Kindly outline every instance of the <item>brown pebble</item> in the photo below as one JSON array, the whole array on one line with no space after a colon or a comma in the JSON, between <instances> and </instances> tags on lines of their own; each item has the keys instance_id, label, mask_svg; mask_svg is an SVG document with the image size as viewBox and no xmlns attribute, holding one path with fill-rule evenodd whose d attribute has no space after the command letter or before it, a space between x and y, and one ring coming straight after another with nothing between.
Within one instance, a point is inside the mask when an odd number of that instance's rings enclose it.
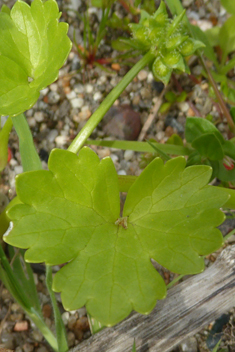
<instances>
[{"instance_id":1,"label":"brown pebble","mask_svg":"<svg viewBox=\"0 0 235 352\"><path fill-rule=\"evenodd\" d=\"M166 284L169 284L170 280L170 274L168 272L164 272L164 279L166 280L164 280Z\"/></svg>"},{"instance_id":2,"label":"brown pebble","mask_svg":"<svg viewBox=\"0 0 235 352\"><path fill-rule=\"evenodd\" d=\"M116 71L119 71L120 69L120 65L117 63L113 63L111 66L112 69Z\"/></svg>"},{"instance_id":3,"label":"brown pebble","mask_svg":"<svg viewBox=\"0 0 235 352\"><path fill-rule=\"evenodd\" d=\"M195 113L194 112L190 107L187 113L187 117L188 116L192 117L195 116Z\"/></svg>"},{"instance_id":4,"label":"brown pebble","mask_svg":"<svg viewBox=\"0 0 235 352\"><path fill-rule=\"evenodd\" d=\"M165 129L165 134L167 137L171 137L175 132L173 128L171 126L167 126L166 131Z\"/></svg>"},{"instance_id":5,"label":"brown pebble","mask_svg":"<svg viewBox=\"0 0 235 352\"><path fill-rule=\"evenodd\" d=\"M89 329L89 325L88 318L84 316L85 317L82 317L76 321L75 327L80 330L83 331L88 331Z\"/></svg>"},{"instance_id":6,"label":"brown pebble","mask_svg":"<svg viewBox=\"0 0 235 352\"><path fill-rule=\"evenodd\" d=\"M49 304L45 304L42 309L43 316L46 318L46 317L49 318L51 317L52 312L52 308Z\"/></svg>"},{"instance_id":7,"label":"brown pebble","mask_svg":"<svg viewBox=\"0 0 235 352\"><path fill-rule=\"evenodd\" d=\"M17 332L26 331L28 331L29 327L29 324L27 320L22 321L16 322L16 323L13 330Z\"/></svg>"},{"instance_id":8,"label":"brown pebble","mask_svg":"<svg viewBox=\"0 0 235 352\"><path fill-rule=\"evenodd\" d=\"M103 122L104 124L103 129L105 133L119 139L129 140L133 140L137 139L141 129L140 114L132 109L130 105L125 104L120 106L113 106L107 113L104 117Z\"/></svg>"}]
</instances>

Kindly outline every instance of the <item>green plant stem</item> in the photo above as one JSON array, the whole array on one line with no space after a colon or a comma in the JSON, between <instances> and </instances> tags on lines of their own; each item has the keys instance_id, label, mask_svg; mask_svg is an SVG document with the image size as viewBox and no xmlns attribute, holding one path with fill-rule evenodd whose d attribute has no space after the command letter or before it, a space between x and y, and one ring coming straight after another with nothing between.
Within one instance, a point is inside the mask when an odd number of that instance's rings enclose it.
<instances>
[{"instance_id":1,"label":"green plant stem","mask_svg":"<svg viewBox=\"0 0 235 352\"><path fill-rule=\"evenodd\" d=\"M179 275L174 279L167 285L167 289L171 288L171 287L185 276L186 275L182 274L180 275Z\"/></svg>"},{"instance_id":2,"label":"green plant stem","mask_svg":"<svg viewBox=\"0 0 235 352\"><path fill-rule=\"evenodd\" d=\"M75 138L69 147L68 150L72 152L77 153L84 144L93 131L95 129L106 113L123 91L139 72L142 69L147 65L154 59L154 55L150 52L146 53L142 59L137 62L134 66L124 77L117 85L108 95L93 114L85 125Z\"/></svg>"},{"instance_id":3,"label":"green plant stem","mask_svg":"<svg viewBox=\"0 0 235 352\"><path fill-rule=\"evenodd\" d=\"M225 237L224 235L224 241L228 240L234 233L235 235L235 229L233 229L233 230L229 232Z\"/></svg>"},{"instance_id":4,"label":"green plant stem","mask_svg":"<svg viewBox=\"0 0 235 352\"><path fill-rule=\"evenodd\" d=\"M17 134L19 139L19 147L21 158L21 160L24 172L29 171L38 170L42 169L42 165L39 157L35 148L31 132L28 124L24 114L20 114L20 115L13 117L12 116L12 121Z\"/></svg>"},{"instance_id":5,"label":"green plant stem","mask_svg":"<svg viewBox=\"0 0 235 352\"><path fill-rule=\"evenodd\" d=\"M233 134L235 134L235 126L234 122L226 105L219 90L215 81L211 74L210 70L209 70L201 53L202 52L198 50L199 52L199 57L205 71L206 71L208 78L209 81L212 87L217 98L222 111L228 123Z\"/></svg>"},{"instance_id":6,"label":"green plant stem","mask_svg":"<svg viewBox=\"0 0 235 352\"><path fill-rule=\"evenodd\" d=\"M50 295L50 298L52 303L54 316L56 329L56 333L58 345L58 352L65 352L69 349L66 336L66 332L61 316L59 309L57 305L55 294L53 290L52 289L52 268L50 265L46 265L46 283L48 291Z\"/></svg>"},{"instance_id":7,"label":"green plant stem","mask_svg":"<svg viewBox=\"0 0 235 352\"><path fill-rule=\"evenodd\" d=\"M9 135L12 129L13 124L11 118L8 118L5 123L2 129L1 131L0 129L0 171L2 171L5 167L7 163L8 157L8 145Z\"/></svg>"}]
</instances>

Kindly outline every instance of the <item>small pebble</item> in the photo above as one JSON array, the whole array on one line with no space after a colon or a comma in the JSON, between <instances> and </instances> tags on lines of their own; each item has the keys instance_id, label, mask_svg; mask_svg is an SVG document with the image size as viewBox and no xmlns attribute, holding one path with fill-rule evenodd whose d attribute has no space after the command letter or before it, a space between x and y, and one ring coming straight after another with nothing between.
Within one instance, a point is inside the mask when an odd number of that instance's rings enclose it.
<instances>
[{"instance_id":1,"label":"small pebble","mask_svg":"<svg viewBox=\"0 0 235 352\"><path fill-rule=\"evenodd\" d=\"M36 121L34 117L31 117L27 118L28 123L31 128L34 128L36 125Z\"/></svg>"},{"instance_id":2,"label":"small pebble","mask_svg":"<svg viewBox=\"0 0 235 352\"><path fill-rule=\"evenodd\" d=\"M32 336L35 341L40 342L42 341L44 337L43 336L41 332L37 329L36 329L32 331Z\"/></svg>"},{"instance_id":3,"label":"small pebble","mask_svg":"<svg viewBox=\"0 0 235 352\"><path fill-rule=\"evenodd\" d=\"M148 76L148 72L146 70L142 70L138 73L137 77L139 81L141 81L146 80Z\"/></svg>"},{"instance_id":4,"label":"small pebble","mask_svg":"<svg viewBox=\"0 0 235 352\"><path fill-rule=\"evenodd\" d=\"M50 90L54 92L56 92L58 89L58 85L55 83L54 83L50 85Z\"/></svg>"},{"instance_id":5,"label":"small pebble","mask_svg":"<svg viewBox=\"0 0 235 352\"><path fill-rule=\"evenodd\" d=\"M151 71L150 73L149 71L147 79L147 83L152 83L153 79L154 81L154 77Z\"/></svg>"},{"instance_id":6,"label":"small pebble","mask_svg":"<svg viewBox=\"0 0 235 352\"><path fill-rule=\"evenodd\" d=\"M70 316L69 312L66 312L62 313L62 319L64 324L67 325L69 320Z\"/></svg>"},{"instance_id":7,"label":"small pebble","mask_svg":"<svg viewBox=\"0 0 235 352\"><path fill-rule=\"evenodd\" d=\"M119 71L121 67L120 66L118 63L113 63L111 66L112 69L116 71Z\"/></svg>"},{"instance_id":8,"label":"small pebble","mask_svg":"<svg viewBox=\"0 0 235 352\"><path fill-rule=\"evenodd\" d=\"M132 150L126 150L124 153L124 159L127 161L131 160L134 156L134 151Z\"/></svg>"},{"instance_id":9,"label":"small pebble","mask_svg":"<svg viewBox=\"0 0 235 352\"><path fill-rule=\"evenodd\" d=\"M116 173L118 173L118 175L126 175L127 174L125 170L120 170Z\"/></svg>"},{"instance_id":10,"label":"small pebble","mask_svg":"<svg viewBox=\"0 0 235 352\"><path fill-rule=\"evenodd\" d=\"M198 350L197 341L195 337L189 337L189 338L185 340L185 341L180 344L180 348L181 352L197 352Z\"/></svg>"},{"instance_id":11,"label":"small pebble","mask_svg":"<svg viewBox=\"0 0 235 352\"><path fill-rule=\"evenodd\" d=\"M188 7L192 4L194 0L183 0L182 3L184 7Z\"/></svg>"},{"instance_id":12,"label":"small pebble","mask_svg":"<svg viewBox=\"0 0 235 352\"><path fill-rule=\"evenodd\" d=\"M68 345L69 347L73 347L75 343L75 334L71 331L70 330L67 334Z\"/></svg>"},{"instance_id":13,"label":"small pebble","mask_svg":"<svg viewBox=\"0 0 235 352\"><path fill-rule=\"evenodd\" d=\"M54 129L52 129L47 136L47 140L52 143L58 135L59 134L58 130Z\"/></svg>"},{"instance_id":14,"label":"small pebble","mask_svg":"<svg viewBox=\"0 0 235 352\"><path fill-rule=\"evenodd\" d=\"M67 99L70 100L75 99L77 96L76 92L74 90L70 92L71 93L66 94Z\"/></svg>"},{"instance_id":15,"label":"small pebble","mask_svg":"<svg viewBox=\"0 0 235 352\"><path fill-rule=\"evenodd\" d=\"M23 167L21 165L17 165L16 167L15 165L15 171L16 175L23 173Z\"/></svg>"},{"instance_id":16,"label":"small pebble","mask_svg":"<svg viewBox=\"0 0 235 352\"><path fill-rule=\"evenodd\" d=\"M29 343L25 343L23 346L23 351L26 352L33 352L34 348L34 345L33 345Z\"/></svg>"},{"instance_id":17,"label":"small pebble","mask_svg":"<svg viewBox=\"0 0 235 352\"><path fill-rule=\"evenodd\" d=\"M101 92L97 92L93 95L93 99L96 101L100 101L102 99L102 95Z\"/></svg>"},{"instance_id":18,"label":"small pebble","mask_svg":"<svg viewBox=\"0 0 235 352\"><path fill-rule=\"evenodd\" d=\"M49 91L48 98L48 103L50 104L54 104L58 103L60 99L60 95L56 92L55 91L51 91L50 93Z\"/></svg>"},{"instance_id":19,"label":"small pebble","mask_svg":"<svg viewBox=\"0 0 235 352\"><path fill-rule=\"evenodd\" d=\"M197 64L194 68L193 66L192 72L195 76L199 76L202 72L202 66L198 65Z\"/></svg>"},{"instance_id":20,"label":"small pebble","mask_svg":"<svg viewBox=\"0 0 235 352\"><path fill-rule=\"evenodd\" d=\"M66 136L65 136L59 135L61 136L57 136L55 140L56 145L59 146L63 146L68 142L69 138Z\"/></svg>"},{"instance_id":21,"label":"small pebble","mask_svg":"<svg viewBox=\"0 0 235 352\"><path fill-rule=\"evenodd\" d=\"M105 76L100 76L97 80L96 84L98 85L102 85L107 81L107 77Z\"/></svg>"},{"instance_id":22,"label":"small pebble","mask_svg":"<svg viewBox=\"0 0 235 352\"><path fill-rule=\"evenodd\" d=\"M80 108L84 105L84 101L83 99L78 97L79 98L75 98L71 100L70 101L70 102L73 108Z\"/></svg>"},{"instance_id":23,"label":"small pebble","mask_svg":"<svg viewBox=\"0 0 235 352\"><path fill-rule=\"evenodd\" d=\"M117 155L115 154L111 154L110 157L112 159L113 163L114 163L118 162L119 159Z\"/></svg>"},{"instance_id":24,"label":"small pebble","mask_svg":"<svg viewBox=\"0 0 235 352\"><path fill-rule=\"evenodd\" d=\"M16 323L13 330L19 332L23 331L27 331L29 329L29 325L28 321L25 320L23 321L16 322Z\"/></svg>"},{"instance_id":25,"label":"small pebble","mask_svg":"<svg viewBox=\"0 0 235 352\"><path fill-rule=\"evenodd\" d=\"M185 113L187 112L189 108L189 104L186 102L180 102L176 105L178 105L178 107L180 110L181 111Z\"/></svg>"},{"instance_id":26,"label":"small pebble","mask_svg":"<svg viewBox=\"0 0 235 352\"><path fill-rule=\"evenodd\" d=\"M132 104L138 106L140 102L140 95L135 95L132 100Z\"/></svg>"},{"instance_id":27,"label":"small pebble","mask_svg":"<svg viewBox=\"0 0 235 352\"><path fill-rule=\"evenodd\" d=\"M47 87L42 90L40 92L42 96L46 96L48 94L49 90L49 88Z\"/></svg>"},{"instance_id":28,"label":"small pebble","mask_svg":"<svg viewBox=\"0 0 235 352\"><path fill-rule=\"evenodd\" d=\"M44 113L40 111L36 112L35 111L34 118L38 123L39 123L43 121L44 119Z\"/></svg>"},{"instance_id":29,"label":"small pebble","mask_svg":"<svg viewBox=\"0 0 235 352\"><path fill-rule=\"evenodd\" d=\"M93 92L93 85L89 84L86 84L85 89L86 93L90 94L91 93Z\"/></svg>"},{"instance_id":30,"label":"small pebble","mask_svg":"<svg viewBox=\"0 0 235 352\"><path fill-rule=\"evenodd\" d=\"M42 346L40 347L35 351L40 352L48 352L48 349L46 347Z\"/></svg>"},{"instance_id":31,"label":"small pebble","mask_svg":"<svg viewBox=\"0 0 235 352\"><path fill-rule=\"evenodd\" d=\"M110 156L110 149L108 148L104 148L102 149L98 149L97 152L98 155L101 159L105 157Z\"/></svg>"},{"instance_id":32,"label":"small pebble","mask_svg":"<svg viewBox=\"0 0 235 352\"><path fill-rule=\"evenodd\" d=\"M74 87L74 91L79 94L82 94L84 91L84 85L80 84L76 84Z\"/></svg>"}]
</instances>

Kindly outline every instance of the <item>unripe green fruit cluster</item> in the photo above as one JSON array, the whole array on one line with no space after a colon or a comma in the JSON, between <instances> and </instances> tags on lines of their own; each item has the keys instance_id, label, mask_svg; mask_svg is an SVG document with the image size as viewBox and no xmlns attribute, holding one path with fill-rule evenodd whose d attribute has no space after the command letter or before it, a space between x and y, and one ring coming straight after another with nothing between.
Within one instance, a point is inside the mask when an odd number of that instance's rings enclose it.
<instances>
[{"instance_id":1,"label":"unripe green fruit cluster","mask_svg":"<svg viewBox=\"0 0 235 352\"><path fill-rule=\"evenodd\" d=\"M173 19L169 19L164 1L163 3L162 1L157 11L151 16L146 11L141 11L141 16L139 24L129 24L132 31L133 39L132 37L133 46L144 52L151 50L155 57L152 66L152 70L155 77L167 84L171 76L172 70L178 70L182 72L190 72L184 57L191 55L199 48L205 45L201 42L193 39L188 36L182 21L186 11L184 11Z\"/></svg>"}]
</instances>

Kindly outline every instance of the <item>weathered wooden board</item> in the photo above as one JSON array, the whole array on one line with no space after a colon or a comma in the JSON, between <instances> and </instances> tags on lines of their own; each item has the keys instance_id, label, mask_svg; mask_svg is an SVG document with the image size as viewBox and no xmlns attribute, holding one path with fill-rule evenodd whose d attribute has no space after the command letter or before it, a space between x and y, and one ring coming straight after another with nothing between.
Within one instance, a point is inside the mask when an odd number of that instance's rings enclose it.
<instances>
[{"instance_id":1,"label":"weathered wooden board","mask_svg":"<svg viewBox=\"0 0 235 352\"><path fill-rule=\"evenodd\" d=\"M186 338L194 334L217 318L223 313L235 306L235 245L226 248L221 254L213 265L201 274L192 277L178 285L170 289L166 299L158 302L155 308L150 315L146 316L135 313L117 325L111 328L107 328L70 350L70 352L131 352L134 339L135 337L137 352L165 352L169 351Z\"/></svg>"}]
</instances>

